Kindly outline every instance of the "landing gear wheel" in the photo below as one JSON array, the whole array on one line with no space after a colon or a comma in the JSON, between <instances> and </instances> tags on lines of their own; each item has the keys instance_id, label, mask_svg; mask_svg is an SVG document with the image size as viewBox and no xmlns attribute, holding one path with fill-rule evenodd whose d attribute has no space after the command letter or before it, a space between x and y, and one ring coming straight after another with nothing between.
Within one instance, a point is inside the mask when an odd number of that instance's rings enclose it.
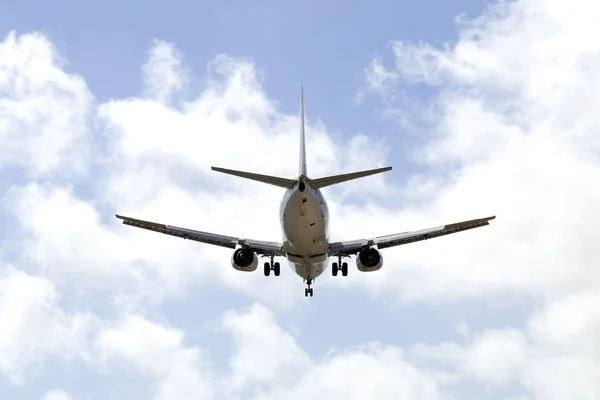
<instances>
[{"instance_id":1,"label":"landing gear wheel","mask_svg":"<svg viewBox=\"0 0 600 400\"><path fill-rule=\"evenodd\" d=\"M273 262L274 258L274 256L270 256L271 260L270 262L265 262L264 265L264 275L269 277L271 270L273 271L275 276L279 276L280 274L280 263L278 262Z\"/></svg>"},{"instance_id":2,"label":"landing gear wheel","mask_svg":"<svg viewBox=\"0 0 600 400\"><path fill-rule=\"evenodd\" d=\"M342 271L342 276L348 276L348 263L343 263L342 261L342 257L340 254L338 257L338 262L331 263L331 273L333 276L337 276L338 271Z\"/></svg>"},{"instance_id":3,"label":"landing gear wheel","mask_svg":"<svg viewBox=\"0 0 600 400\"><path fill-rule=\"evenodd\" d=\"M348 275L348 264L345 262L343 262L341 268L342 276L344 276L344 277Z\"/></svg>"},{"instance_id":4,"label":"landing gear wheel","mask_svg":"<svg viewBox=\"0 0 600 400\"><path fill-rule=\"evenodd\" d=\"M313 279L308 279L307 282L307 288L305 288L305 297L308 297L310 294L310 297L313 297L313 289L311 288L312 280Z\"/></svg>"},{"instance_id":5,"label":"landing gear wheel","mask_svg":"<svg viewBox=\"0 0 600 400\"><path fill-rule=\"evenodd\" d=\"M342 260L342 255L338 256L338 262L333 262L332 265L332 273L333 277L338 275L338 271L341 271L344 277L348 275L348 264L345 262L342 263L341 258Z\"/></svg>"}]
</instances>

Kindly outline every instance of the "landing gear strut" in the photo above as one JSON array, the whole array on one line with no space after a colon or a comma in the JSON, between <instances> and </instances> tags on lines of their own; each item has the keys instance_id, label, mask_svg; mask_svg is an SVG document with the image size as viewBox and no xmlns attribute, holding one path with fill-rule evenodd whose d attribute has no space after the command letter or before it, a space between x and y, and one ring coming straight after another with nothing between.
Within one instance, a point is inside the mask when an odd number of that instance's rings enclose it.
<instances>
[{"instance_id":1,"label":"landing gear strut","mask_svg":"<svg viewBox=\"0 0 600 400\"><path fill-rule=\"evenodd\" d=\"M337 276L339 270L340 271L341 269L342 275L343 277L347 276L348 272L348 264L345 262L342 263L341 258L342 260L342 255L338 255L338 262L333 262L332 265L332 274L333 276Z\"/></svg>"},{"instance_id":2,"label":"landing gear strut","mask_svg":"<svg viewBox=\"0 0 600 400\"><path fill-rule=\"evenodd\" d=\"M308 297L310 294L310 297L313 297L313 289L311 288L312 280L313 279L308 279L306 280L307 286L307 288L305 288L305 297Z\"/></svg>"},{"instance_id":3,"label":"landing gear strut","mask_svg":"<svg viewBox=\"0 0 600 400\"><path fill-rule=\"evenodd\" d=\"M270 256L271 260L270 262L265 262L264 265L264 275L269 277L271 270L273 270L275 276L279 276L280 274L280 263L278 262L274 262L274 256Z\"/></svg>"}]
</instances>

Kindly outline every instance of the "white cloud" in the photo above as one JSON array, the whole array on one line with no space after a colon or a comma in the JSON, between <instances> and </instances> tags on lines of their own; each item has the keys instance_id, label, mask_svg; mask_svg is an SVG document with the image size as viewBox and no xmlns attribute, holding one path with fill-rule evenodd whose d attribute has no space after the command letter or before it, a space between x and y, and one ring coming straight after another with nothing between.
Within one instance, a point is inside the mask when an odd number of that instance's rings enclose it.
<instances>
[{"instance_id":1,"label":"white cloud","mask_svg":"<svg viewBox=\"0 0 600 400\"><path fill-rule=\"evenodd\" d=\"M256 399L303 399L307 398L322 399L338 398L351 399L363 399L367 397L386 399L400 398L407 399L442 399L439 384L445 381L438 376L416 368L406 361L402 350L394 347L377 344L371 344L358 348L332 352L319 359L313 359L296 343L296 339L278 325L272 313L264 307L256 304L250 308L226 313L222 320L222 325L231 336L235 344L235 353L230 360L231 370L231 388L253 387Z\"/></svg>"},{"instance_id":2,"label":"white cloud","mask_svg":"<svg viewBox=\"0 0 600 400\"><path fill-rule=\"evenodd\" d=\"M273 315L262 306L255 304L250 310L241 312L233 311L228 313L223 317L222 326L232 335L236 348L236 355L231 361L233 388L243 387L250 384L263 384L273 387L286 387L294 384L298 376L306 372L311 366L310 358L297 346L293 337L284 331L277 325ZM257 360L261 361L257 368Z\"/></svg>"},{"instance_id":3,"label":"white cloud","mask_svg":"<svg viewBox=\"0 0 600 400\"><path fill-rule=\"evenodd\" d=\"M303 399L308 397L316 399L342 398L349 399L362 399L369 397L384 399L424 399L431 400L444 398L434 375L418 369L405 361L401 350L391 347L381 346L367 347L365 349L355 350L337 354L319 364L300 379L296 385L280 390L262 397L264 399Z\"/></svg>"},{"instance_id":4,"label":"white cloud","mask_svg":"<svg viewBox=\"0 0 600 400\"><path fill-rule=\"evenodd\" d=\"M182 66L180 56L172 44L162 41L156 40L149 53L149 61L142 67L146 95L162 103L169 103L176 92L182 89L188 81L187 72Z\"/></svg>"},{"instance_id":5,"label":"white cloud","mask_svg":"<svg viewBox=\"0 0 600 400\"><path fill-rule=\"evenodd\" d=\"M370 89L376 91L384 91L397 82L399 76L394 72L388 71L379 59L374 59L365 70L366 75L367 83Z\"/></svg>"},{"instance_id":6,"label":"white cloud","mask_svg":"<svg viewBox=\"0 0 600 400\"><path fill-rule=\"evenodd\" d=\"M34 176L39 176L54 173L61 175L71 175L86 172L86 162L90 157L89 117L91 112L92 98L83 79L79 76L65 73L61 68L64 64L51 43L40 34L18 35L10 33L0 45L0 147L2 151L0 158L0 169L12 165L18 166Z\"/></svg>"},{"instance_id":7,"label":"white cloud","mask_svg":"<svg viewBox=\"0 0 600 400\"><path fill-rule=\"evenodd\" d=\"M159 380L156 396L156 400L179 399L213 398L213 384L208 373L201 370L202 358L199 349L185 347L183 343L184 335L181 331L153 323L138 315L129 315L122 319L116 326L106 329L99 334L96 345L101 359L106 362L115 357L126 360L132 364L143 374Z\"/></svg>"},{"instance_id":8,"label":"white cloud","mask_svg":"<svg viewBox=\"0 0 600 400\"><path fill-rule=\"evenodd\" d=\"M42 400L69 400L73 399L68 395L68 393L62 390L58 389L47 392L43 397Z\"/></svg>"},{"instance_id":9,"label":"white cloud","mask_svg":"<svg viewBox=\"0 0 600 400\"><path fill-rule=\"evenodd\" d=\"M445 343L432 349L428 346L415 346L412 350L413 354L423 358L453 365L463 374L499 385L505 385L515 379L515 374L525 361L525 352L527 344L521 332L515 329L508 329L501 331L484 331L471 339L468 351L456 343Z\"/></svg>"},{"instance_id":10,"label":"white cloud","mask_svg":"<svg viewBox=\"0 0 600 400\"><path fill-rule=\"evenodd\" d=\"M388 95L394 84L398 82L400 76L396 73L387 69L379 58L375 58L370 63L367 68L364 69L366 87L356 95L354 101L357 106L361 103L368 92L378 93L384 95Z\"/></svg>"},{"instance_id":11,"label":"white cloud","mask_svg":"<svg viewBox=\"0 0 600 400\"><path fill-rule=\"evenodd\" d=\"M58 294L52 283L46 279L28 275L11 267L4 266L0 271L0 372L5 373L12 384L20 384L24 382L26 372L41 366L47 356L53 355L68 358L88 358L86 337L94 322L94 317L86 313L67 313L58 306Z\"/></svg>"},{"instance_id":12,"label":"white cloud","mask_svg":"<svg viewBox=\"0 0 600 400\"><path fill-rule=\"evenodd\" d=\"M296 339L279 325L271 311L262 305L254 304L251 308L227 311L219 320L218 332L232 339L234 352L229 360L230 369L219 376L214 373L208 351L196 346L187 346L183 331L151 321L139 315L126 316L111 327L107 326L100 332L95 343L100 362L113 370L118 361L125 361L139 373L157 379L158 383L156 399L217 398L289 399L312 398L335 398L361 399L365 397L419 399L442 399L440 385L446 383L442 375L430 373L408 364L401 349L377 344L331 353L321 359L313 359L296 343Z\"/></svg>"},{"instance_id":13,"label":"white cloud","mask_svg":"<svg viewBox=\"0 0 600 400\"><path fill-rule=\"evenodd\" d=\"M105 129L107 152L98 159L88 159L89 164L95 164L100 174L92 184L93 200L84 199L71 187L36 183L10 190L10 205L22 228L22 246L36 251L22 251L23 261L41 267L55 279L113 293L119 299L160 301L166 297L179 296L192 284L219 282L277 307L288 307L302 298L302 282L290 271L278 279L264 284L261 274L239 274L229 266L230 253L222 249L199 245L121 226L112 216L116 213L198 229L253 238L277 240L280 236L277 210L282 193L279 189L218 174L210 170L211 164L285 176L296 175L298 117L278 114L260 86L259 74L251 62L219 55L212 64L215 75L202 95L177 109L153 99L112 100L98 105L98 116ZM310 171L316 176L374 166L366 163L376 151L364 149L365 138L357 137L346 144L336 144L321 130L310 127L311 133L308 138ZM159 73L178 75L183 68L177 58L178 52L169 44L157 42L151 51L149 65L165 63L164 68L145 68L148 81L164 82ZM384 180L374 178L373 183L378 192L386 193ZM352 157L337 158L342 149ZM239 197L245 198L244 207L240 207ZM21 136L26 137L31 133L26 130ZM74 144L73 151L81 150Z\"/></svg>"},{"instance_id":14,"label":"white cloud","mask_svg":"<svg viewBox=\"0 0 600 400\"><path fill-rule=\"evenodd\" d=\"M600 355L600 296L595 292L582 292L547 303L544 308L531 317L524 332L514 329L488 330L475 336L464 346L453 343L445 343L439 346L417 346L411 350L412 355L428 360L435 360L450 367L464 377L503 386L516 382L532 393L535 399L556 400L568 397L587 400L596 398L600 392L600 370L596 361Z\"/></svg>"},{"instance_id":15,"label":"white cloud","mask_svg":"<svg viewBox=\"0 0 600 400\"><path fill-rule=\"evenodd\" d=\"M260 73L251 61L220 55L211 65L207 89L196 98L172 107L173 97L185 88L190 79L174 45L156 41L144 71L145 97L95 104L81 77L63 72L54 48L42 35L9 36L0 46L0 145L10 150L0 155L0 166L20 168L38 178L8 191L6 205L16 224L5 227L12 240L20 244L14 263L31 274L5 267L0 286L0 370L16 383L50 356L82 357L93 368L126 362L140 374L157 382L157 398L245 396L263 399L313 397L446 399L453 384L471 380L498 388L517 384L539 400L598 398L600 373L594 362L600 356L598 290L600 275L594 261L600 257L594 238L600 192L593 183L599 171L596 115L600 98L598 42L593 40L599 8L571 2L523 0L498 4L475 22L462 22L459 41L439 51L428 44L395 43L396 71L376 60L369 68L371 87L389 94L395 89L386 85L420 81L438 88L431 135L415 155L427 170L399 188L374 180L376 191L401 194L409 203L383 207L370 202L361 207L350 203L343 190L331 192L332 233L336 240L377 235L494 214L499 216L490 227L386 251L384 270L373 274L352 273L346 279L324 277L316 283L316 293L328 286L345 286L355 297L363 290L422 300L502 295L535 297L542 304L524 328L462 330L468 343L423 344L405 349L383 344L367 345L322 356L310 355L297 338L279 326L271 312L304 302L301 280L288 270L277 279L235 272L229 265L229 252L123 226L113 218L114 212L209 231L265 239L279 239L277 209L281 190L216 174L208 169L215 165L293 177L297 167L297 115L282 115L262 90ZM233 341L234 351L226 373L209 364L211 343L195 343L193 334L146 316L150 301L158 303L210 286L226 293L239 293L267 305L225 312L220 325ZM309 169L315 176L367 167L363 138L333 143L324 127L309 125ZM117 322L61 309L53 281L91 293L111 294L120 310ZM94 133L88 122L96 117L103 123L107 153L91 148ZM91 193L80 193L80 175L95 166L97 175L87 182ZM52 178L70 176L69 186ZM3 254L15 249L2 242ZM425 365L412 363L413 358L427 361ZM429 363L442 364L442 373ZM90 350L90 331L96 335Z\"/></svg>"},{"instance_id":16,"label":"white cloud","mask_svg":"<svg viewBox=\"0 0 600 400\"><path fill-rule=\"evenodd\" d=\"M394 43L397 71L405 83L422 82L441 89L435 103L436 117L429 116L433 132L426 147L416 152L419 160L434 171L419 178L419 185L438 186L427 194L433 200L416 215L436 216L455 213L498 214L492 226L478 232L402 249L402 271L377 276L377 287L403 287L407 295L420 298L433 295L456 296L504 293L541 298L543 308L530 317L526 329L508 328L469 333L466 347L449 341L438 346L416 346L410 354L448 365L465 378L506 387L517 383L535 399L598 398L598 370L593 362L598 348L597 320L600 313L595 296L600 280L596 261L600 256L592 228L600 222L595 211L600 192L593 183L599 171L596 109L600 101L598 42L591 40L590 32L596 31L600 7L582 2L528 0L497 3L475 21L462 21L459 42L438 50L427 44ZM424 245L436 249L423 258Z\"/></svg>"},{"instance_id":17,"label":"white cloud","mask_svg":"<svg viewBox=\"0 0 600 400\"><path fill-rule=\"evenodd\" d=\"M431 171L415 180L419 185L436 189L428 190L428 202L411 210L396 210L397 216L403 215L406 227L417 227L430 221L450 222L456 219L496 214L498 218L490 227L434 242L422 243L387 252L386 262L392 258L400 264L401 272L388 270L370 281L378 287L402 288L407 296L420 298L432 295L457 296L509 291L535 296L597 287L600 276L594 262L600 255L593 243L592 227L600 222L593 211L600 198L600 191L591 183L600 170L595 152L598 147L596 110L589 105L599 103L598 58L591 55L595 49L587 34L579 38L576 34L591 18L565 17L573 12L597 15L598 7L580 7L559 2L526 0L496 4L474 22L462 21L459 42L438 50L427 44L413 45L399 41L393 45L398 73L407 81L421 81L441 88L434 107L438 115L430 119L433 132L426 147L418 149L416 155ZM436 251L422 258L425 247ZM569 9L563 16L560 6ZM598 27L589 25L591 32ZM400 218L386 218L395 222Z\"/></svg>"}]
</instances>

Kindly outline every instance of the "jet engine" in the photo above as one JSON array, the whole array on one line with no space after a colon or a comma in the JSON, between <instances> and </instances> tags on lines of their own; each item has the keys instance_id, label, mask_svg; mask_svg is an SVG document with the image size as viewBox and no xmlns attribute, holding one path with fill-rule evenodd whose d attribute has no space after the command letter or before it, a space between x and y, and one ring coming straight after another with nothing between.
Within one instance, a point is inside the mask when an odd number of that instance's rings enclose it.
<instances>
[{"instance_id":1,"label":"jet engine","mask_svg":"<svg viewBox=\"0 0 600 400\"><path fill-rule=\"evenodd\" d=\"M383 264L383 258L380 252L377 249L368 247L361 250L356 258L356 264L359 271L366 272L370 272L380 270Z\"/></svg>"},{"instance_id":2,"label":"jet engine","mask_svg":"<svg viewBox=\"0 0 600 400\"><path fill-rule=\"evenodd\" d=\"M251 272L256 270L258 265L258 257L256 253L248 249L239 248L234 251L232 257L231 262L234 269L241 271Z\"/></svg>"}]
</instances>

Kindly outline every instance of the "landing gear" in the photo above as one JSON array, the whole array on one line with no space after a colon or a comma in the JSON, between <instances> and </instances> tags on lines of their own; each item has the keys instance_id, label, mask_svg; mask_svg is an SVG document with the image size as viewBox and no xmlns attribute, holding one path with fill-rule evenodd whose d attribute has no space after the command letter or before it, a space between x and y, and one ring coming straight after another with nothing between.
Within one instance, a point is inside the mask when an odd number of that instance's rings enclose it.
<instances>
[{"instance_id":1,"label":"landing gear","mask_svg":"<svg viewBox=\"0 0 600 400\"><path fill-rule=\"evenodd\" d=\"M337 276L339 270L340 271L341 269L342 275L343 277L347 276L348 272L348 264L345 262L341 262L342 256L340 256L342 255L338 256L338 262L333 262L332 265L332 274L333 276Z\"/></svg>"},{"instance_id":2,"label":"landing gear","mask_svg":"<svg viewBox=\"0 0 600 400\"><path fill-rule=\"evenodd\" d=\"M311 288L312 280L313 279L309 279L305 282L307 283L307 288L305 288L305 297L308 297L310 294L310 297L313 297L313 288Z\"/></svg>"},{"instance_id":3,"label":"landing gear","mask_svg":"<svg viewBox=\"0 0 600 400\"><path fill-rule=\"evenodd\" d=\"M280 263L278 262L274 262L274 256L271 256L271 261L269 262L265 262L264 265L264 275L269 277L271 270L273 270L275 276L279 276L280 274Z\"/></svg>"}]
</instances>

